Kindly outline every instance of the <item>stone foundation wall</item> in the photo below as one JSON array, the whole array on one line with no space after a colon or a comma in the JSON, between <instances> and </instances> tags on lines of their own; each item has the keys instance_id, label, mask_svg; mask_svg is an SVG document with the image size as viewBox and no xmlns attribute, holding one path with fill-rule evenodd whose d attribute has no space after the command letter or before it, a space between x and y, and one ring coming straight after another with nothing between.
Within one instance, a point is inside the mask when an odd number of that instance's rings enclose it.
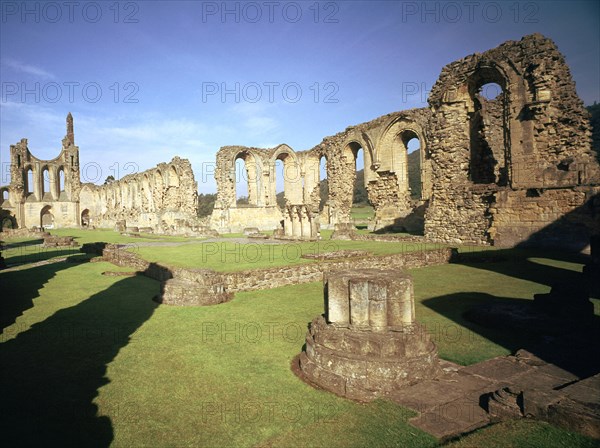
<instances>
[{"instance_id":1,"label":"stone foundation wall","mask_svg":"<svg viewBox=\"0 0 600 448\"><path fill-rule=\"evenodd\" d=\"M495 202L490 210L493 218L493 224L490 231L496 245L511 246L525 241L531 245L542 244L547 246L564 247L576 250L580 250L588 245L591 235L600 233L600 187L586 189L577 188L550 190L537 189L514 191L508 190L498 192L495 196Z\"/></svg>"},{"instance_id":2,"label":"stone foundation wall","mask_svg":"<svg viewBox=\"0 0 600 448\"><path fill-rule=\"evenodd\" d=\"M373 268L374 269L407 269L449 263L453 255L453 248L443 248L434 250L418 251L382 256L375 256L335 261L325 261L309 264L280 267L261 270L248 270L221 274L225 280L229 291L234 292L267 289L295 284L317 281L321 281L325 272L340 270Z\"/></svg>"},{"instance_id":3,"label":"stone foundation wall","mask_svg":"<svg viewBox=\"0 0 600 448\"><path fill-rule=\"evenodd\" d=\"M350 259L320 261L306 264L235 272L218 272L206 269L172 268L145 261L136 254L116 245L107 245L103 251L103 259L119 266L130 267L154 279L162 282L161 302L180 305L187 304L208 304L210 300L198 296L206 294L216 297L214 303L220 303L231 298L230 294L244 291L261 290L290 285L318 281L322 281L324 273L339 270L370 268L375 269L407 269L449 263L456 254L456 249L446 248L411 252L382 256L354 257ZM187 286L189 293L184 293Z\"/></svg>"},{"instance_id":4,"label":"stone foundation wall","mask_svg":"<svg viewBox=\"0 0 600 448\"><path fill-rule=\"evenodd\" d=\"M70 236L65 236L61 237L57 236L49 236L44 237L43 247L67 247L78 246L78 243L74 239L74 237Z\"/></svg>"},{"instance_id":5,"label":"stone foundation wall","mask_svg":"<svg viewBox=\"0 0 600 448\"><path fill-rule=\"evenodd\" d=\"M42 231L38 230L34 230L27 228L20 228L18 229L3 229L2 233L2 237L7 238L26 238L24 237L31 238L44 238L50 235L49 233Z\"/></svg>"}]
</instances>

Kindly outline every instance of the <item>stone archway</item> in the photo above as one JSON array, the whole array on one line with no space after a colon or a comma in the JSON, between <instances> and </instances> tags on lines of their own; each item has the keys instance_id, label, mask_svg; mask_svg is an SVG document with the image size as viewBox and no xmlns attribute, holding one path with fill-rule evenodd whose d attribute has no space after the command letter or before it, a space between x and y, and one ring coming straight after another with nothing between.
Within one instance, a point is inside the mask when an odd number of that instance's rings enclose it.
<instances>
[{"instance_id":1,"label":"stone archway","mask_svg":"<svg viewBox=\"0 0 600 448\"><path fill-rule=\"evenodd\" d=\"M14 217L10 215L3 215L5 216L0 216L0 231L2 231L5 229L15 229L17 228L16 221Z\"/></svg>"},{"instance_id":2,"label":"stone archway","mask_svg":"<svg viewBox=\"0 0 600 448\"><path fill-rule=\"evenodd\" d=\"M90 213L89 209L86 209L82 211L81 216L81 226L84 227L89 227L90 223Z\"/></svg>"},{"instance_id":3,"label":"stone archway","mask_svg":"<svg viewBox=\"0 0 600 448\"><path fill-rule=\"evenodd\" d=\"M52 207L48 205L47 205L42 208L42 209L40 213L40 227L47 229L52 229L54 226L54 217L52 213L51 212Z\"/></svg>"}]
</instances>

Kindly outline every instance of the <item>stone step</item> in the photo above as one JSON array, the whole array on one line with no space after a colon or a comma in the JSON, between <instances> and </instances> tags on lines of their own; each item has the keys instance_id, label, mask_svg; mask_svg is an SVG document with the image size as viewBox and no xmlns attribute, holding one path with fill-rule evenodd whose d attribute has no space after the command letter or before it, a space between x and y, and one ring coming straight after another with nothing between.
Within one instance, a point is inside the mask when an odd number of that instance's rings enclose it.
<instances>
[{"instance_id":1,"label":"stone step","mask_svg":"<svg viewBox=\"0 0 600 448\"><path fill-rule=\"evenodd\" d=\"M420 415L409 420L412 425L422 430L427 432L442 441L450 439L488 425L491 422L488 414L479 404L479 398L475 399L465 397L439 405Z\"/></svg>"}]
</instances>

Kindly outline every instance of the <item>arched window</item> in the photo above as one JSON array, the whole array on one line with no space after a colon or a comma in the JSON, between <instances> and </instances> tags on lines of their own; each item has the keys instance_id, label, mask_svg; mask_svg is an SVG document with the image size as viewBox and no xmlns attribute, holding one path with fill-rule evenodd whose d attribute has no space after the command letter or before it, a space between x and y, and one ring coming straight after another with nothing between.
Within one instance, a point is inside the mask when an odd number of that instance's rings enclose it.
<instances>
[{"instance_id":1,"label":"arched window","mask_svg":"<svg viewBox=\"0 0 600 448\"><path fill-rule=\"evenodd\" d=\"M273 180L274 184L273 194L275 194L277 199L277 204L282 208L286 201L292 204L297 204L302 202L303 194L303 186L300 171L293 153L287 152L281 152L276 157L273 168L274 176Z\"/></svg>"},{"instance_id":2,"label":"arched window","mask_svg":"<svg viewBox=\"0 0 600 448\"><path fill-rule=\"evenodd\" d=\"M0 231L6 229L11 229L15 228L15 225L14 218L9 217L5 217L1 219L0 224Z\"/></svg>"},{"instance_id":3,"label":"arched window","mask_svg":"<svg viewBox=\"0 0 600 448\"><path fill-rule=\"evenodd\" d=\"M506 164L508 144L509 127L507 97L505 93L505 79L495 67L482 67L470 77L468 86L472 105L469 115L470 153L469 178L473 183L507 185L508 175Z\"/></svg>"},{"instance_id":4,"label":"arched window","mask_svg":"<svg viewBox=\"0 0 600 448\"><path fill-rule=\"evenodd\" d=\"M51 229L54 228L54 217L52 213L51 212L51 206L44 206L41 211L40 214L40 227L47 229Z\"/></svg>"},{"instance_id":5,"label":"arched window","mask_svg":"<svg viewBox=\"0 0 600 448\"><path fill-rule=\"evenodd\" d=\"M81 214L81 226L84 227L88 227L90 223L90 214L89 209L84 209Z\"/></svg>"},{"instance_id":6,"label":"arched window","mask_svg":"<svg viewBox=\"0 0 600 448\"><path fill-rule=\"evenodd\" d=\"M421 198L422 181L421 176L421 144L418 136L414 131L407 130L402 133L402 140L404 148L406 152L406 175L411 199L416 200Z\"/></svg>"},{"instance_id":7,"label":"arched window","mask_svg":"<svg viewBox=\"0 0 600 448\"><path fill-rule=\"evenodd\" d=\"M64 192L65 190L65 177L64 168L62 167L61 166L58 170L58 188L59 192Z\"/></svg>"},{"instance_id":8,"label":"arched window","mask_svg":"<svg viewBox=\"0 0 600 448\"><path fill-rule=\"evenodd\" d=\"M248 188L248 172L244 158L242 157L235 160L235 191L236 205L249 205Z\"/></svg>"},{"instance_id":9,"label":"arched window","mask_svg":"<svg viewBox=\"0 0 600 448\"><path fill-rule=\"evenodd\" d=\"M366 192L365 182L364 163L365 158L364 155L364 151L361 145L356 142L350 142L346 148L346 157L353 160L354 169L352 197L352 204L358 203L363 204L367 204L368 200Z\"/></svg>"},{"instance_id":10,"label":"arched window","mask_svg":"<svg viewBox=\"0 0 600 448\"><path fill-rule=\"evenodd\" d=\"M286 185L285 178L286 174L284 165L283 158L278 158L275 162L275 171L276 199L277 205L281 208L285 207L286 198L285 183Z\"/></svg>"},{"instance_id":11,"label":"arched window","mask_svg":"<svg viewBox=\"0 0 600 448\"><path fill-rule=\"evenodd\" d=\"M44 166L42 170L42 180L41 184L42 186L41 199L43 200L49 198L45 198L45 196L51 193L51 189L50 172L47 166Z\"/></svg>"},{"instance_id":12,"label":"arched window","mask_svg":"<svg viewBox=\"0 0 600 448\"><path fill-rule=\"evenodd\" d=\"M27 167L25 171L25 192L28 196L29 195L34 193L34 181L33 170L31 167Z\"/></svg>"},{"instance_id":13,"label":"arched window","mask_svg":"<svg viewBox=\"0 0 600 448\"><path fill-rule=\"evenodd\" d=\"M248 205L253 206L260 205L261 177L260 167L255 158L251 153L244 152L236 155L235 166L236 201L236 205Z\"/></svg>"},{"instance_id":14,"label":"arched window","mask_svg":"<svg viewBox=\"0 0 600 448\"><path fill-rule=\"evenodd\" d=\"M327 159L324 155L320 157L319 166L319 181L320 201L319 210L322 211L329 198L329 190L327 172Z\"/></svg>"}]
</instances>

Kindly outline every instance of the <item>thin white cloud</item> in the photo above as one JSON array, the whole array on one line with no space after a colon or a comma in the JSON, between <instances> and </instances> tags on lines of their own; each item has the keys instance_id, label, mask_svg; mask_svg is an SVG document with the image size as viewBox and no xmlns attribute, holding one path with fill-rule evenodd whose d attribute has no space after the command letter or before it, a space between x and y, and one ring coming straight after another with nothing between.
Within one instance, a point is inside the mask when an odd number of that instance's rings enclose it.
<instances>
[{"instance_id":1,"label":"thin white cloud","mask_svg":"<svg viewBox=\"0 0 600 448\"><path fill-rule=\"evenodd\" d=\"M56 79L55 75L47 71L40 67L33 65L24 63L14 59L8 58L1 58L1 64L16 71L37 77L47 79Z\"/></svg>"},{"instance_id":2,"label":"thin white cloud","mask_svg":"<svg viewBox=\"0 0 600 448\"><path fill-rule=\"evenodd\" d=\"M276 105L262 102L252 103L242 102L234 105L230 108L232 120L242 124L249 136L263 136L268 133L270 135L277 131L280 127L279 121L274 118Z\"/></svg>"},{"instance_id":3,"label":"thin white cloud","mask_svg":"<svg viewBox=\"0 0 600 448\"><path fill-rule=\"evenodd\" d=\"M277 121L269 117L263 116L256 116L248 118L244 121L244 126L251 132L258 134L275 130L278 126Z\"/></svg>"}]
</instances>

